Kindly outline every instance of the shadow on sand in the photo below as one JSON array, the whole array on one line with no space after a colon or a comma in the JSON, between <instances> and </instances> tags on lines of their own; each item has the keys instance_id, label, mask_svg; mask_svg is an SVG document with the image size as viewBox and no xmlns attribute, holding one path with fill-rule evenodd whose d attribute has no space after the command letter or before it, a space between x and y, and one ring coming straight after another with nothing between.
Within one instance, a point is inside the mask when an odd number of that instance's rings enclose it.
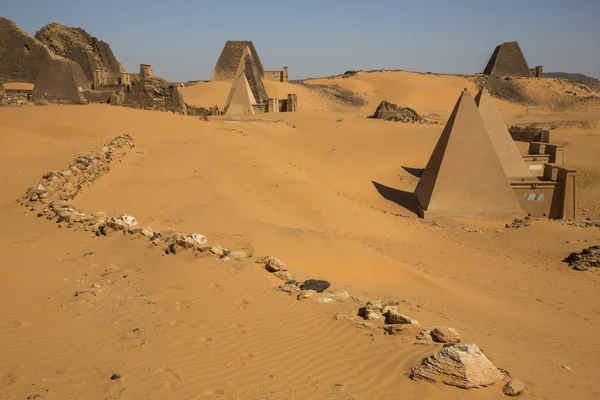
<instances>
[{"instance_id":1,"label":"shadow on sand","mask_svg":"<svg viewBox=\"0 0 600 400\"><path fill-rule=\"evenodd\" d=\"M407 172L415 177L421 178L422 174L423 174L424 170L423 168L417 168L407 167L403 166L402 168Z\"/></svg>"},{"instance_id":2,"label":"shadow on sand","mask_svg":"<svg viewBox=\"0 0 600 400\"><path fill-rule=\"evenodd\" d=\"M377 182L373 181L372 182L375 188L379 193L384 198L397 204L411 212L418 215L418 203L416 198L412 192L408 192L388 187Z\"/></svg>"}]
</instances>

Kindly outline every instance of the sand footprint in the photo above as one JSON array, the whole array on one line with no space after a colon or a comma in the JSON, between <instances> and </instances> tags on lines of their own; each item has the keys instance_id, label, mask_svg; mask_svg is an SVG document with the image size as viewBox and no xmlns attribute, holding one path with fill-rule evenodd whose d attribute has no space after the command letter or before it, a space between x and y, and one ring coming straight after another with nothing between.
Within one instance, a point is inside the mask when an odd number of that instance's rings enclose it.
<instances>
[{"instance_id":1,"label":"sand footprint","mask_svg":"<svg viewBox=\"0 0 600 400\"><path fill-rule=\"evenodd\" d=\"M233 302L234 308L241 310L245 310L249 304L248 300L238 299Z\"/></svg>"},{"instance_id":2,"label":"sand footprint","mask_svg":"<svg viewBox=\"0 0 600 400\"><path fill-rule=\"evenodd\" d=\"M247 332L243 329L243 325L238 323L229 326L234 336L240 336L245 334Z\"/></svg>"},{"instance_id":3,"label":"sand footprint","mask_svg":"<svg viewBox=\"0 0 600 400\"><path fill-rule=\"evenodd\" d=\"M161 377L161 381L160 386L172 390L176 389L180 385L181 381L181 377L179 375L175 374L173 370L167 367L161 367L156 371Z\"/></svg>"},{"instance_id":4,"label":"sand footprint","mask_svg":"<svg viewBox=\"0 0 600 400\"><path fill-rule=\"evenodd\" d=\"M175 328L182 329L191 329L195 326L187 322L183 321L176 320L172 320L171 322L170 320L170 326Z\"/></svg>"},{"instance_id":5,"label":"sand footprint","mask_svg":"<svg viewBox=\"0 0 600 400\"><path fill-rule=\"evenodd\" d=\"M190 301L186 300L179 300L175 302L175 310L178 311L185 310L183 309L189 310L190 308Z\"/></svg>"},{"instance_id":6,"label":"sand footprint","mask_svg":"<svg viewBox=\"0 0 600 400\"><path fill-rule=\"evenodd\" d=\"M211 283L209 286L209 290L211 290L213 292L218 293L222 291L223 291L220 284L215 283Z\"/></svg>"},{"instance_id":7,"label":"sand footprint","mask_svg":"<svg viewBox=\"0 0 600 400\"><path fill-rule=\"evenodd\" d=\"M193 347L194 350L200 348L210 348L212 347L211 344L213 340L211 337L203 336L202 335Z\"/></svg>"},{"instance_id":8,"label":"sand footprint","mask_svg":"<svg viewBox=\"0 0 600 400\"><path fill-rule=\"evenodd\" d=\"M235 368L243 366L254 358L253 354L249 352L244 353L228 363L227 366L229 368Z\"/></svg>"}]
</instances>

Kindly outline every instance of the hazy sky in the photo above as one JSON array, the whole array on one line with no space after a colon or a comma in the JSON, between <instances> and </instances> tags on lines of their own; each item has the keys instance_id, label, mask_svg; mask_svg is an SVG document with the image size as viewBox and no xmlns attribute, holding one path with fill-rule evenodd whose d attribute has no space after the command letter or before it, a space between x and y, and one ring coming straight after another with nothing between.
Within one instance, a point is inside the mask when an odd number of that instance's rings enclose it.
<instances>
[{"instance_id":1,"label":"hazy sky","mask_svg":"<svg viewBox=\"0 0 600 400\"><path fill-rule=\"evenodd\" d=\"M59 22L69 26L82 27L94 36L109 43L117 57L130 72L137 72L140 63L152 64L155 74L172 81L208 79L226 40L253 40L266 69L278 69L284 65L289 66L291 79L332 75L355 69L400 69L425 72L452 73L474 73L482 71L496 45L506 41L518 40L530 66L542 64L545 71L578 72L600 79L600 0L409 0L315 0L268 1L214 0L210 1L156 0L91 1L87 0L0 0L0 14L14 21L30 34L50 22Z\"/></svg>"}]
</instances>

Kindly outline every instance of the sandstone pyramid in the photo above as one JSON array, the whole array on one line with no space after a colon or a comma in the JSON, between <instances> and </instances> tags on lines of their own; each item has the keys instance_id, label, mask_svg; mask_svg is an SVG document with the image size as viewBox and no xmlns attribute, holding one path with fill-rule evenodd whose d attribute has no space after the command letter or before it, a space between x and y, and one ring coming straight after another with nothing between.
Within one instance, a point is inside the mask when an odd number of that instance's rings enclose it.
<instances>
[{"instance_id":1,"label":"sandstone pyramid","mask_svg":"<svg viewBox=\"0 0 600 400\"><path fill-rule=\"evenodd\" d=\"M26 33L21 29L12 21L8 19L0 17L0 83L13 82L17 82L34 83L43 62L52 58L52 52L40 42Z\"/></svg>"},{"instance_id":2,"label":"sandstone pyramid","mask_svg":"<svg viewBox=\"0 0 600 400\"><path fill-rule=\"evenodd\" d=\"M517 41L506 42L497 46L488 63L483 73L487 75L525 77L530 77L531 73L528 65Z\"/></svg>"},{"instance_id":3,"label":"sandstone pyramid","mask_svg":"<svg viewBox=\"0 0 600 400\"><path fill-rule=\"evenodd\" d=\"M83 72L78 64L70 60L60 57L55 58L44 62L36 79L33 94L34 99L44 99L65 104L83 104L88 103L83 92L90 90L90 86Z\"/></svg>"},{"instance_id":4,"label":"sandstone pyramid","mask_svg":"<svg viewBox=\"0 0 600 400\"><path fill-rule=\"evenodd\" d=\"M485 126L489 134L497 154L500 160L505 173L509 180L525 177L531 177L531 174L520 153L516 144L512 138L498 111L490 94L486 89L481 89L478 93L475 98L476 103Z\"/></svg>"},{"instance_id":5,"label":"sandstone pyramid","mask_svg":"<svg viewBox=\"0 0 600 400\"><path fill-rule=\"evenodd\" d=\"M260 77L262 77L264 73L264 68L254 45L252 41L227 41L222 51L214 69L211 80L214 81L233 80L237 76L236 73L243 53L246 47L249 49L258 71Z\"/></svg>"},{"instance_id":6,"label":"sandstone pyramid","mask_svg":"<svg viewBox=\"0 0 600 400\"><path fill-rule=\"evenodd\" d=\"M124 69L112 52L110 45L88 34L84 29L68 27L57 23L52 23L45 26L36 32L35 38L52 50L55 54L74 61L81 67L88 81L92 82L94 78L94 71L97 69L102 69L107 71L109 77L115 78L123 76Z\"/></svg>"},{"instance_id":7,"label":"sandstone pyramid","mask_svg":"<svg viewBox=\"0 0 600 400\"><path fill-rule=\"evenodd\" d=\"M242 115L255 114L252 105L257 104L245 74L242 70L233 83L224 109L226 115Z\"/></svg>"},{"instance_id":8,"label":"sandstone pyramid","mask_svg":"<svg viewBox=\"0 0 600 400\"><path fill-rule=\"evenodd\" d=\"M450 216L492 220L509 220L524 214L514 194L471 94L465 89L458 100L452 113L430 158L414 193L417 199L423 218L430 218Z\"/></svg>"}]
</instances>

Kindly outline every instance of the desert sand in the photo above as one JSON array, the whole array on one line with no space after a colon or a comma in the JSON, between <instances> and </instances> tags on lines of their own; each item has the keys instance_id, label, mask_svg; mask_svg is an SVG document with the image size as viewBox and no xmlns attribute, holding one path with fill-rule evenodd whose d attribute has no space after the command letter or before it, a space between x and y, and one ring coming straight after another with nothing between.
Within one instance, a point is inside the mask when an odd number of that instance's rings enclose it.
<instances>
[{"instance_id":1,"label":"desert sand","mask_svg":"<svg viewBox=\"0 0 600 400\"><path fill-rule=\"evenodd\" d=\"M47 171L64 169L78 155L98 148L115 136L126 133L135 138L136 147L104 176L70 202L86 213L131 214L143 225L199 233L228 248L249 247L257 256L270 255L283 259L296 279L328 279L336 292L346 290L358 299L392 298L401 302L399 309L425 325L449 325L460 332L463 343L477 343L496 366L505 369L528 386L524 397L547 399L600 398L600 345L594 336L600 328L600 276L596 271L573 272L562 260L570 253L600 242L600 229L574 227L559 221L532 221L531 226L508 230L504 224L449 220L433 224L417 218L410 196L418 179L409 171L424 167L462 88L476 89L473 81L465 77L397 72L376 72L341 78L310 80L307 84L339 85L364 96L369 104L354 108L295 84L264 82L270 96L298 93L301 111L241 118L209 117L208 122L195 117L101 105L0 108L0 316L0 398L106 399L503 399L502 384L466 391L442 384L409 380L410 368L442 347L414 344L417 327L399 335L384 335L378 326L359 328L357 310L365 303L353 300L323 304L308 299L299 301L273 289L281 283L251 259L225 262L213 257L194 258L191 254L168 255L144 241L121 235L102 237L45 220L14 202ZM555 123L553 142L567 145L567 164L579 170L578 202L580 217L600 218L599 110L590 106L557 111L552 105L555 91L531 79L531 93L547 101L548 106L528 107L496 100L507 124L544 121ZM405 124L366 119L382 99L413 109L439 123L434 125ZM220 82L199 84L182 89L186 102L199 106L223 105L230 85ZM73 296L92 287L97 296Z\"/></svg>"}]
</instances>

